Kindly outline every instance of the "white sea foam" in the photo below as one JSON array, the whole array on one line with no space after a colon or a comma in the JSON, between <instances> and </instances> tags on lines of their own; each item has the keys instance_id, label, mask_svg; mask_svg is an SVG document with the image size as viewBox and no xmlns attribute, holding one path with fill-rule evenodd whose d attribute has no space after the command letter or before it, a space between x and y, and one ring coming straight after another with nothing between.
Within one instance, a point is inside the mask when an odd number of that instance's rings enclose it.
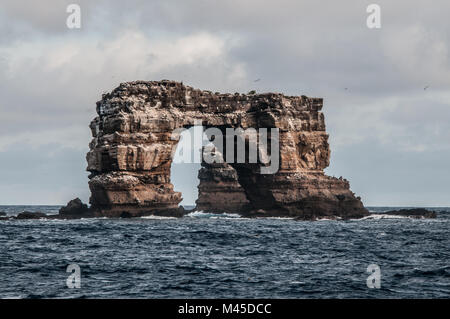
<instances>
[{"instance_id":1,"label":"white sea foam","mask_svg":"<svg viewBox=\"0 0 450 319\"><path fill-rule=\"evenodd\" d=\"M215 219L219 218L228 219L244 219L241 215L237 214L225 213L208 213L201 211L195 211L186 215L187 217L198 218L211 218Z\"/></svg>"},{"instance_id":2,"label":"white sea foam","mask_svg":"<svg viewBox=\"0 0 450 319\"><path fill-rule=\"evenodd\" d=\"M317 218L316 221L334 221L339 220L338 218Z\"/></svg>"},{"instance_id":3,"label":"white sea foam","mask_svg":"<svg viewBox=\"0 0 450 319\"><path fill-rule=\"evenodd\" d=\"M392 215L386 214L371 214L371 215L358 219L353 219L356 220L363 220L372 219L376 220L385 219L412 219L411 217L407 216Z\"/></svg>"},{"instance_id":4,"label":"white sea foam","mask_svg":"<svg viewBox=\"0 0 450 319\"><path fill-rule=\"evenodd\" d=\"M265 219L280 220L293 220L296 218L292 217L257 217L257 219Z\"/></svg>"},{"instance_id":5,"label":"white sea foam","mask_svg":"<svg viewBox=\"0 0 450 319\"><path fill-rule=\"evenodd\" d=\"M160 220L173 219L177 219L177 217L163 216L150 215L146 216L143 216L139 218L144 219Z\"/></svg>"}]
</instances>

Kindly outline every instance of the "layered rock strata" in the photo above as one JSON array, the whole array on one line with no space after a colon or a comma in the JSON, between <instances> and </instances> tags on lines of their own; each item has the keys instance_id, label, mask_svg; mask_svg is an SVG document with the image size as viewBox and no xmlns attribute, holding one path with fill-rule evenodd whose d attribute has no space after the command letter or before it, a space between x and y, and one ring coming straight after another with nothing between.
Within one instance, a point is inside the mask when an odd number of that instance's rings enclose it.
<instances>
[{"instance_id":1,"label":"layered rock strata","mask_svg":"<svg viewBox=\"0 0 450 319\"><path fill-rule=\"evenodd\" d=\"M247 198L246 193L239 183L236 170L227 163L215 163L209 164L202 161L202 167L199 171L198 177L200 181L198 188L199 195L196 204L197 209L200 210L215 213L236 213L240 214L244 212L248 212L251 207L250 202Z\"/></svg>"},{"instance_id":2,"label":"layered rock strata","mask_svg":"<svg viewBox=\"0 0 450 319\"><path fill-rule=\"evenodd\" d=\"M197 209L219 212L237 212L251 216L293 216L305 219L327 216L336 216L346 218L361 217L368 214L361 201L351 191L347 180L326 176L323 170L329 165L330 151L323 115L320 111L323 105L323 99L303 96L287 96L277 93L253 94L222 94L198 90L174 81L135 81L121 84L110 93L105 94L97 104L97 116L90 124L93 137L87 157L91 193L90 206L100 216L139 216L149 214L181 216L183 212L179 207L182 194L175 192L170 181L170 170L174 151L179 139L175 129L187 128L199 123L206 127L215 127L225 132L226 128L258 129L263 128L277 128L279 133L279 166L275 174L260 174L261 170L267 163L203 163L199 176L200 181Z\"/></svg>"}]
</instances>

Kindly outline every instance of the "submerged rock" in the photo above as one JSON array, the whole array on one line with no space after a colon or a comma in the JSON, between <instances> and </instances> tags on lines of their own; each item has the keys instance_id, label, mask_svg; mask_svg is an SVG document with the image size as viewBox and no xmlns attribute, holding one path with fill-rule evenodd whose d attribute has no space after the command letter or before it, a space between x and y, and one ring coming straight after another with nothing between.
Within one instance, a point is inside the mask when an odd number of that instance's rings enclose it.
<instances>
[{"instance_id":1,"label":"submerged rock","mask_svg":"<svg viewBox=\"0 0 450 319\"><path fill-rule=\"evenodd\" d=\"M415 208L411 209L404 209L396 210L385 212L382 214L390 215L401 216L413 218L435 218L437 217L437 213L435 211L431 211L423 208Z\"/></svg>"},{"instance_id":2,"label":"submerged rock","mask_svg":"<svg viewBox=\"0 0 450 319\"><path fill-rule=\"evenodd\" d=\"M37 219L46 218L48 215L44 213L40 212L33 212L25 211L20 213L14 218L17 219Z\"/></svg>"}]
</instances>

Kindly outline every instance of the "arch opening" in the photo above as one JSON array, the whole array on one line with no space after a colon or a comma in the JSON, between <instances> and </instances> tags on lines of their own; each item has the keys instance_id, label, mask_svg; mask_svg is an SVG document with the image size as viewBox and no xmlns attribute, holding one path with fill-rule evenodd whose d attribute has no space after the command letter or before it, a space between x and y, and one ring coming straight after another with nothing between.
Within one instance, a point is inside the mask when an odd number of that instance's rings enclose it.
<instances>
[{"instance_id":1,"label":"arch opening","mask_svg":"<svg viewBox=\"0 0 450 319\"><path fill-rule=\"evenodd\" d=\"M199 126L190 126L181 131L172 160L170 179L175 192L181 193L182 200L179 205L189 210L194 209L217 213L239 213L247 210L251 207L246 190L242 187L237 169L233 165L226 162L225 141L225 127ZM211 129L218 134L218 136L211 136ZM248 142L245 146L247 155L249 149ZM212 157L216 161L211 162Z\"/></svg>"},{"instance_id":2,"label":"arch opening","mask_svg":"<svg viewBox=\"0 0 450 319\"><path fill-rule=\"evenodd\" d=\"M176 147L170 170L170 179L175 192L180 192L182 196L182 200L179 205L182 206L187 210L195 208L198 197L198 187L200 181L198 177L199 171L201 168L201 163L195 161L199 156L203 142L202 136L197 136L194 132L195 128L192 126L181 132L179 141Z\"/></svg>"}]
</instances>

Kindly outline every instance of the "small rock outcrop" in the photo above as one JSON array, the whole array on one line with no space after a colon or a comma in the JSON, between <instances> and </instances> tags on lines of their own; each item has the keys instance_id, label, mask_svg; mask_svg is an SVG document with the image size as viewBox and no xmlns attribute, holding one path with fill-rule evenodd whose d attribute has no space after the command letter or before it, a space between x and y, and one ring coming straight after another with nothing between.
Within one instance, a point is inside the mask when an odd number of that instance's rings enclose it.
<instances>
[{"instance_id":1,"label":"small rock outcrop","mask_svg":"<svg viewBox=\"0 0 450 319\"><path fill-rule=\"evenodd\" d=\"M89 209L87 204L82 203L82 201L78 198L77 198L68 202L68 204L60 209L59 212L59 216L64 217L70 218L77 217L88 217L92 215L93 215L92 211Z\"/></svg>"},{"instance_id":2,"label":"small rock outcrop","mask_svg":"<svg viewBox=\"0 0 450 319\"><path fill-rule=\"evenodd\" d=\"M20 213L16 216L8 216L4 215L0 215L0 220L10 220L41 219L72 219L89 218L96 217L93 211L85 204L78 198L72 200L65 206L60 209L58 214L54 215L54 214L50 215L40 212L33 212L25 211Z\"/></svg>"},{"instance_id":3,"label":"small rock outcrop","mask_svg":"<svg viewBox=\"0 0 450 319\"><path fill-rule=\"evenodd\" d=\"M290 216L312 219L318 216L339 216L345 218L363 217L368 214L361 201L350 189L348 181L324 175L324 169L329 165L330 151L323 113L319 112L324 104L322 99L303 96L288 96L278 93L250 94L222 94L198 90L175 81L135 81L121 84L110 93L104 94L101 101L97 102L97 116L90 124L93 137L87 157L91 195L90 204L96 214L103 216L139 216L149 214L182 215L183 211L178 207L182 199L180 192L175 192L170 181L170 170L173 154L179 138L172 139L174 130L193 126L200 122L204 127L215 127L225 132L226 128L277 128L279 132L279 168L275 174L260 174L264 163L220 163L211 165L203 162L199 174L200 182L197 209L221 212L237 212L251 216Z\"/></svg>"}]
</instances>

